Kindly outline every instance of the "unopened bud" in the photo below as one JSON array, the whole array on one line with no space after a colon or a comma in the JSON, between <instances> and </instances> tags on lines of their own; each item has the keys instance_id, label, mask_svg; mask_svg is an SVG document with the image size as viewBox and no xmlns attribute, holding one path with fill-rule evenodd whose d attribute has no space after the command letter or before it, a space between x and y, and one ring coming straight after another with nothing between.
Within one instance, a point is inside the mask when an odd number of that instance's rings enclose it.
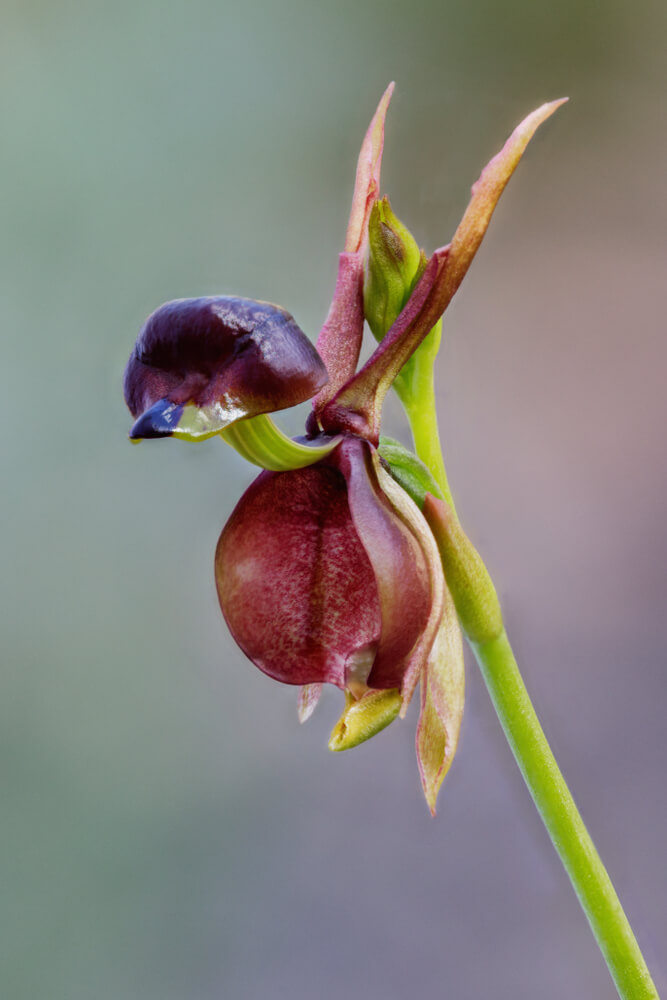
<instances>
[{"instance_id":1,"label":"unopened bud","mask_svg":"<svg viewBox=\"0 0 667 1000\"><path fill-rule=\"evenodd\" d=\"M426 258L409 231L392 212L387 197L374 203L369 220L369 251L368 266L364 288L364 305L365 317L376 339L382 339L402 310L426 265Z\"/></svg>"},{"instance_id":2,"label":"unopened bud","mask_svg":"<svg viewBox=\"0 0 667 1000\"><path fill-rule=\"evenodd\" d=\"M346 694L346 707L331 734L328 746L331 751L340 751L352 748L369 739L388 726L397 717L403 700L400 691L396 689L388 690L370 690L356 701L350 694Z\"/></svg>"},{"instance_id":3,"label":"unopened bud","mask_svg":"<svg viewBox=\"0 0 667 1000\"><path fill-rule=\"evenodd\" d=\"M446 582L453 599L462 628L472 642L483 643L496 639L503 631L502 615L497 594L488 572L479 554L470 541L448 505L443 501L427 493L422 511L432 530L440 552Z\"/></svg>"}]
</instances>

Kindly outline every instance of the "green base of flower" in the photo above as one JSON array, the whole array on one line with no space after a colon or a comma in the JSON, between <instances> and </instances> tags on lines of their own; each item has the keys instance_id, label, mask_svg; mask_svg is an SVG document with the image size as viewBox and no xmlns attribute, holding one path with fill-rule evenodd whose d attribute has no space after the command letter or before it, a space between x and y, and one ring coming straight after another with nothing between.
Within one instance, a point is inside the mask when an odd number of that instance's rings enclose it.
<instances>
[{"instance_id":1,"label":"green base of flower","mask_svg":"<svg viewBox=\"0 0 667 1000\"><path fill-rule=\"evenodd\" d=\"M331 438L323 444L304 444L293 440L283 433L268 415L260 415L252 418L238 421L220 432L223 440L234 448L246 460L264 469L279 472L303 468L318 462L327 456L340 442L340 437Z\"/></svg>"}]
</instances>

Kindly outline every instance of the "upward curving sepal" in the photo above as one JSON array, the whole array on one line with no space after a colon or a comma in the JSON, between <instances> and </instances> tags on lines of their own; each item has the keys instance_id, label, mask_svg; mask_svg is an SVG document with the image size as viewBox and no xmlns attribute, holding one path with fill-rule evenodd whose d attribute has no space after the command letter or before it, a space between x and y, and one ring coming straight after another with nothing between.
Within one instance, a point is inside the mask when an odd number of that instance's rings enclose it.
<instances>
[{"instance_id":1,"label":"upward curving sepal","mask_svg":"<svg viewBox=\"0 0 667 1000\"><path fill-rule=\"evenodd\" d=\"M381 163L384 144L384 132L386 115L395 85L392 81L386 89L379 103L363 141L358 161L354 193L346 237L345 253L365 252L368 236L368 221L372 206L379 193Z\"/></svg>"},{"instance_id":2,"label":"upward curving sepal","mask_svg":"<svg viewBox=\"0 0 667 1000\"><path fill-rule=\"evenodd\" d=\"M317 350L325 365L329 375L329 382L313 400L313 412L308 428L313 434L317 434L319 413L341 387L355 372L362 343L364 319L363 295L364 259L368 238L368 220L372 206L378 195L386 113L394 87L391 82L382 97L365 136L358 161L355 187L346 238L344 252L339 255L338 274L333 298L328 314L317 341Z\"/></svg>"},{"instance_id":3,"label":"upward curving sepal","mask_svg":"<svg viewBox=\"0 0 667 1000\"><path fill-rule=\"evenodd\" d=\"M450 244L435 251L407 304L367 363L347 381L320 414L320 425L328 434L347 430L365 437L374 442L378 440L381 408L388 389L406 362L439 320L462 281L481 243L496 205L530 140L537 129L567 99L562 99L542 106L527 117L514 131L503 148L489 163L472 189L472 198Z\"/></svg>"}]
</instances>

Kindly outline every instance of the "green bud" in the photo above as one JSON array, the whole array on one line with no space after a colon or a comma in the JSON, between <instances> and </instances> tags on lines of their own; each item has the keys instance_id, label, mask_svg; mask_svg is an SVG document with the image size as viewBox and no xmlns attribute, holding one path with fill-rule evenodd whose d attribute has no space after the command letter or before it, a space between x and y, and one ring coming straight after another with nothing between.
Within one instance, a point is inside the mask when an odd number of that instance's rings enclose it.
<instances>
[{"instance_id":1,"label":"green bud","mask_svg":"<svg viewBox=\"0 0 667 1000\"><path fill-rule=\"evenodd\" d=\"M364 290L364 305L365 317L376 339L380 342L402 310L426 265L426 258L409 231L392 212L388 197L374 202L369 219L369 258Z\"/></svg>"},{"instance_id":2,"label":"green bud","mask_svg":"<svg viewBox=\"0 0 667 1000\"><path fill-rule=\"evenodd\" d=\"M447 585L452 596L462 628L472 642L482 644L498 638L503 632L503 621L498 597L488 572L479 554L470 541L447 503L427 493L423 508L424 515L432 530L439 549Z\"/></svg>"},{"instance_id":3,"label":"green bud","mask_svg":"<svg viewBox=\"0 0 667 1000\"><path fill-rule=\"evenodd\" d=\"M340 751L350 749L371 738L389 725L398 716L402 703L402 697L400 691L396 689L388 690L370 690L357 700L347 691L346 696L346 706L331 734L328 746L331 751Z\"/></svg>"}]
</instances>

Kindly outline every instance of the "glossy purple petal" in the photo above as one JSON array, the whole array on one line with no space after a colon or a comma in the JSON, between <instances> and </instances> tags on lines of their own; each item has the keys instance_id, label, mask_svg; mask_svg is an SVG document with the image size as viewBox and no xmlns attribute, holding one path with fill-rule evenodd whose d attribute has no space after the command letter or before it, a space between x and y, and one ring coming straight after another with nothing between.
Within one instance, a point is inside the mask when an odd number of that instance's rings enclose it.
<instances>
[{"instance_id":1,"label":"glossy purple petal","mask_svg":"<svg viewBox=\"0 0 667 1000\"><path fill-rule=\"evenodd\" d=\"M154 312L144 324L126 368L124 386L126 402L133 416L139 418L153 408L153 416L146 418L147 436L167 436L171 431L162 414L191 402L202 409L215 403L215 414L221 428L238 419L289 407L312 397L327 381L326 370L315 349L288 312L272 304L234 297L220 296L168 302Z\"/></svg>"}]
</instances>

